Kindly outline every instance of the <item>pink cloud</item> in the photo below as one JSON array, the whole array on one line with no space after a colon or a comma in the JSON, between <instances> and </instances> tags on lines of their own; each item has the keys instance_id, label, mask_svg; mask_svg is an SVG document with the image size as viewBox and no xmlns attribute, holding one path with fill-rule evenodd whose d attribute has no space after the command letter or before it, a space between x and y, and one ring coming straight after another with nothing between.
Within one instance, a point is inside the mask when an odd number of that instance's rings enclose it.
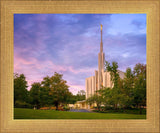
<instances>
[{"instance_id":1,"label":"pink cloud","mask_svg":"<svg viewBox=\"0 0 160 133\"><path fill-rule=\"evenodd\" d=\"M32 83L33 84L35 82L41 82L45 76L49 75L50 76L54 74L54 72L62 72L68 71L75 74L84 73L88 73L88 74L92 72L96 68L88 69L90 68L79 69L75 69L71 66L65 66L57 65L52 62L48 60L44 61L39 61L34 58L30 58L29 62L27 59L22 58L16 54L14 56L14 72L18 72L19 74L23 73L26 77L26 79L28 83L28 91L30 88ZM85 87L83 85L73 84L72 83L67 81L67 82L70 87L70 91L74 94L75 94L80 90L82 89L85 90ZM85 83L85 78L84 81Z\"/></svg>"}]
</instances>

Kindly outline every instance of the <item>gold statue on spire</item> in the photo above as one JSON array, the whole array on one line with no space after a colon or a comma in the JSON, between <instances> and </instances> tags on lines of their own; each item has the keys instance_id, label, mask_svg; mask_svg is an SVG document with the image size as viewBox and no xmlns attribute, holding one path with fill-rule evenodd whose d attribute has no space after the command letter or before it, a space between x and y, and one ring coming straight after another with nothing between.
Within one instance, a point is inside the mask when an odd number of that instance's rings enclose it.
<instances>
[{"instance_id":1,"label":"gold statue on spire","mask_svg":"<svg viewBox=\"0 0 160 133\"><path fill-rule=\"evenodd\" d=\"M102 30L103 25L101 23L101 32Z\"/></svg>"}]
</instances>

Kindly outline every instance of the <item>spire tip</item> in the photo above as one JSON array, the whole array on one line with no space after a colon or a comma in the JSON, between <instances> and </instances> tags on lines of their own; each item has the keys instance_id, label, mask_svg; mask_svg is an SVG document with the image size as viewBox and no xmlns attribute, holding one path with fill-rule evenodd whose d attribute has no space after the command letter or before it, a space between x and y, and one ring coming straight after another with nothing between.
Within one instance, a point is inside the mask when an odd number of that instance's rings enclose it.
<instances>
[{"instance_id":1,"label":"spire tip","mask_svg":"<svg viewBox=\"0 0 160 133\"><path fill-rule=\"evenodd\" d=\"M103 26L101 23L101 31Z\"/></svg>"}]
</instances>

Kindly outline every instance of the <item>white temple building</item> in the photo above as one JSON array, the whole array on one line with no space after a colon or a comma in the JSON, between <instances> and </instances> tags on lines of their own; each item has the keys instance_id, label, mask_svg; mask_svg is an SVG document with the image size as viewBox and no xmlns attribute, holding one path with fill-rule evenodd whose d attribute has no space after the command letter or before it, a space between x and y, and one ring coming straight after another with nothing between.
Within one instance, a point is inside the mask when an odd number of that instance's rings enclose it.
<instances>
[{"instance_id":1,"label":"white temple building","mask_svg":"<svg viewBox=\"0 0 160 133\"><path fill-rule=\"evenodd\" d=\"M102 87L101 86L107 87L111 87L112 89L113 85L113 82L112 84L110 72L106 71L104 71L104 65L105 57L105 53L103 51L102 33L102 24L101 26L101 36L100 51L98 55L98 70L99 71L95 70L95 75L90 77L86 78L85 82L86 92L86 99L95 94L97 90L98 90ZM124 73L120 71L118 71L119 73L120 78L124 79L122 78L124 78Z\"/></svg>"},{"instance_id":2,"label":"white temple building","mask_svg":"<svg viewBox=\"0 0 160 133\"><path fill-rule=\"evenodd\" d=\"M86 92L86 99L90 97L91 96L93 96L96 92L98 90L102 87L101 86L105 87L109 87L112 88L113 86L113 82L112 84L110 72L104 70L105 57L105 53L103 51L102 33L102 24L101 26L101 36L100 51L98 55L98 70L95 70L95 75L90 77L86 78L85 82ZM90 105L86 103L86 100L82 100L84 101L78 101L74 104L74 108L89 109L90 109ZM124 72L118 70L120 78L124 79Z\"/></svg>"}]
</instances>

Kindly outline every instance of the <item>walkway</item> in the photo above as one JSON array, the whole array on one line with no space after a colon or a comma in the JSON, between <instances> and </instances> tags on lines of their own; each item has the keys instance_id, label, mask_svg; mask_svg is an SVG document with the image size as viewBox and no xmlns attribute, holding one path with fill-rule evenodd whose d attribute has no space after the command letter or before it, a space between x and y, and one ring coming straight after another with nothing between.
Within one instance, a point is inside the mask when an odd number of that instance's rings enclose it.
<instances>
[{"instance_id":1,"label":"walkway","mask_svg":"<svg viewBox=\"0 0 160 133\"><path fill-rule=\"evenodd\" d=\"M91 111L84 109L73 109L69 110L69 112L91 112Z\"/></svg>"}]
</instances>

